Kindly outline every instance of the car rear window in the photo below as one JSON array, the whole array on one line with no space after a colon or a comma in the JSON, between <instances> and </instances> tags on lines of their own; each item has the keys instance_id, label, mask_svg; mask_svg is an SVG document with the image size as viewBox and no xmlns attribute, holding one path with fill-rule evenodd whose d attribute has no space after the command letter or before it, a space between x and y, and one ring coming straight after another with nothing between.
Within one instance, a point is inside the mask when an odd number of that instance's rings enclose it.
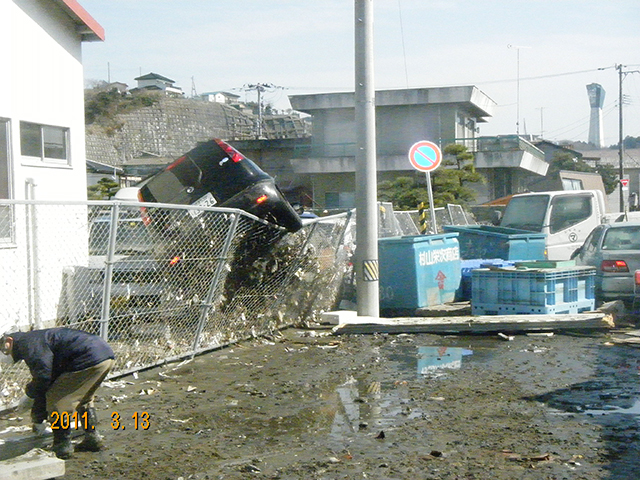
<instances>
[{"instance_id":1,"label":"car rear window","mask_svg":"<svg viewBox=\"0 0 640 480\"><path fill-rule=\"evenodd\" d=\"M213 140L200 145L170 165L162 172L153 177L142 189L144 196L145 190L152 195L156 202L167 203L189 204L206 194L211 193L217 202L221 203L260 181L271 178L254 163L229 147L230 151L226 151Z\"/></svg>"},{"instance_id":2,"label":"car rear window","mask_svg":"<svg viewBox=\"0 0 640 480\"><path fill-rule=\"evenodd\" d=\"M630 226L616 228L609 228L604 237L602 247L603 250L640 250L640 225Z\"/></svg>"}]
</instances>

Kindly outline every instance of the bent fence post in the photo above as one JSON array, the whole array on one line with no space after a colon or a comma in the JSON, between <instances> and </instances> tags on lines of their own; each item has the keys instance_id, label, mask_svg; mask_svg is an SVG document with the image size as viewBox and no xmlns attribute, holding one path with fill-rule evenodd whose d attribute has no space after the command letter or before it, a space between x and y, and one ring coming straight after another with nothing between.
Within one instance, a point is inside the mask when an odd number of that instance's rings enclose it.
<instances>
[{"instance_id":1,"label":"bent fence post","mask_svg":"<svg viewBox=\"0 0 640 480\"><path fill-rule=\"evenodd\" d=\"M196 333L192 348L192 358L194 357L198 347L200 339L208 313L212 306L214 296L231 247L232 242L235 236L240 217L238 214L232 214L230 217L232 221L226 236L224 245L217 262L216 268L210 283L206 297L200 306L200 313L198 321Z\"/></svg>"},{"instance_id":2,"label":"bent fence post","mask_svg":"<svg viewBox=\"0 0 640 480\"><path fill-rule=\"evenodd\" d=\"M104 286L102 304L102 309L100 323L100 336L106 341L108 341L109 333L110 302L111 294L113 266L115 255L116 242L118 226L119 210L119 206L116 202L112 207L111 211L109 241L107 251L107 258L105 263Z\"/></svg>"}]
</instances>

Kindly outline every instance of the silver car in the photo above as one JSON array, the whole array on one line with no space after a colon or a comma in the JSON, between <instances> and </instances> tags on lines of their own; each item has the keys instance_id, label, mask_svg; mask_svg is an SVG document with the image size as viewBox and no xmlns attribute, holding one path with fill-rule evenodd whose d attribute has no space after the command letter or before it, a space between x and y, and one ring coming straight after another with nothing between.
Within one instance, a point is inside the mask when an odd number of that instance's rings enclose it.
<instances>
[{"instance_id":1,"label":"silver car","mask_svg":"<svg viewBox=\"0 0 640 480\"><path fill-rule=\"evenodd\" d=\"M595 227L589 235L582 246L574 252L573 257L578 265L587 265L596 267L595 293L597 301L606 301L621 300L632 303L634 295L634 275L636 270L640 270L640 222L619 222L621 223L603 224Z\"/></svg>"}]
</instances>

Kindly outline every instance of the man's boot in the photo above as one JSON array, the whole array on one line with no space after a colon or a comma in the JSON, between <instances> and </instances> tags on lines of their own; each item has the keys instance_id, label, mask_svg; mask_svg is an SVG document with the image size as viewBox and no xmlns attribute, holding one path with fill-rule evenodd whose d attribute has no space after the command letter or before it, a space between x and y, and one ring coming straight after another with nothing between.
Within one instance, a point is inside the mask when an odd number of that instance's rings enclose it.
<instances>
[{"instance_id":1,"label":"man's boot","mask_svg":"<svg viewBox=\"0 0 640 480\"><path fill-rule=\"evenodd\" d=\"M61 459L68 459L72 457L73 450L73 446L71 440L71 432L69 428L64 429L61 428L53 430L53 444L52 449L56 456Z\"/></svg>"},{"instance_id":2,"label":"man's boot","mask_svg":"<svg viewBox=\"0 0 640 480\"><path fill-rule=\"evenodd\" d=\"M97 423L97 414L95 408L90 407L85 410L79 410L78 413L82 415L86 411L87 417L86 425L83 421L85 428L84 438L82 442L76 446L76 451L95 452L101 451L105 447L100 436L96 429Z\"/></svg>"}]
</instances>

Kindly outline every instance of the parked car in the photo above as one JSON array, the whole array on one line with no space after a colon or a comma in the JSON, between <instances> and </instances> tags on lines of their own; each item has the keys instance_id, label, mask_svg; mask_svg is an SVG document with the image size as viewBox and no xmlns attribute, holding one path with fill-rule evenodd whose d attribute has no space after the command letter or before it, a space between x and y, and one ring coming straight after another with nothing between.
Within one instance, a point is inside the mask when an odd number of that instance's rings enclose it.
<instances>
[{"instance_id":1,"label":"parked car","mask_svg":"<svg viewBox=\"0 0 640 480\"><path fill-rule=\"evenodd\" d=\"M213 206L238 208L293 232L298 230L303 226L300 217L286 199L275 183L274 179L262 170L253 162L222 140L214 139L199 145L169 165L161 171L145 180L139 186L139 197L140 201L173 204Z\"/></svg>"},{"instance_id":2,"label":"parked car","mask_svg":"<svg viewBox=\"0 0 640 480\"><path fill-rule=\"evenodd\" d=\"M130 314L139 315L149 314L159 308L164 291L163 270L152 254L154 247L151 235L140 217L119 218L114 253L114 262L112 266L111 299L112 306L124 309ZM104 288L104 274L106 265L111 225L111 217L107 215L97 217L91 222L89 242L89 271L100 273L91 275L88 287L90 297L94 298L94 309L99 310Z\"/></svg>"},{"instance_id":3,"label":"parked car","mask_svg":"<svg viewBox=\"0 0 640 480\"><path fill-rule=\"evenodd\" d=\"M640 269L640 222L633 221L598 225L592 231L586 239L583 245L576 250L572 256L576 261L576 265L586 265L596 267L595 291L597 300L602 301L622 300L629 303L633 301L634 291L634 272Z\"/></svg>"}]
</instances>

